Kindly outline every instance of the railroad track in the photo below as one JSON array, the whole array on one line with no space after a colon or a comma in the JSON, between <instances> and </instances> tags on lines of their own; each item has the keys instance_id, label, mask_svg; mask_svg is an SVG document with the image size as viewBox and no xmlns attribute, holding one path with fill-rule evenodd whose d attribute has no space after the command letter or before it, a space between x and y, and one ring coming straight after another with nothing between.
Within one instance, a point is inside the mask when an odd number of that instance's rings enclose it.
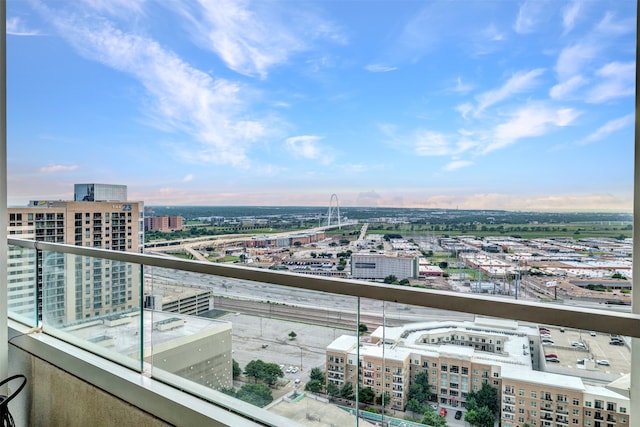
<instances>
[{"instance_id":1,"label":"railroad track","mask_svg":"<svg viewBox=\"0 0 640 427\"><path fill-rule=\"evenodd\" d=\"M325 326L349 329L357 328L358 322L357 312L323 308L310 307L263 301L247 300L216 296L214 296L214 309L279 319L315 324L321 324ZM367 325L370 331L383 324L383 319L381 315L366 314L361 313L359 321ZM406 322L387 317L386 326L397 326Z\"/></svg>"}]
</instances>

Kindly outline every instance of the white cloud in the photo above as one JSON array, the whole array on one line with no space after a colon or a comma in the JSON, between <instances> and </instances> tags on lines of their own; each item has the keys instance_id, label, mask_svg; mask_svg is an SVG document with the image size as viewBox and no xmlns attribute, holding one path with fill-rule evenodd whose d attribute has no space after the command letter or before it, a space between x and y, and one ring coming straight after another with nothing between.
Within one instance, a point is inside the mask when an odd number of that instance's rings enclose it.
<instances>
[{"instance_id":1,"label":"white cloud","mask_svg":"<svg viewBox=\"0 0 640 427\"><path fill-rule=\"evenodd\" d=\"M187 174L182 180L183 183L185 183L193 181L194 177L194 175L192 174Z\"/></svg>"},{"instance_id":2,"label":"white cloud","mask_svg":"<svg viewBox=\"0 0 640 427\"><path fill-rule=\"evenodd\" d=\"M52 165L48 166L42 167L38 170L42 173L50 174L52 173L69 172L74 171L79 169L79 165Z\"/></svg>"},{"instance_id":3,"label":"white cloud","mask_svg":"<svg viewBox=\"0 0 640 427\"><path fill-rule=\"evenodd\" d=\"M544 135L554 128L568 126L579 116L579 112L569 108L562 108L556 109L540 103L532 103L519 109L512 114L507 122L501 124L495 127L492 133L491 142L483 148L483 154L511 145L521 139L526 138Z\"/></svg>"},{"instance_id":4,"label":"white cloud","mask_svg":"<svg viewBox=\"0 0 640 427\"><path fill-rule=\"evenodd\" d=\"M468 167L474 164L472 161L458 160L454 160L447 164L443 169L446 171L453 171L466 167Z\"/></svg>"},{"instance_id":5,"label":"white cloud","mask_svg":"<svg viewBox=\"0 0 640 427\"><path fill-rule=\"evenodd\" d=\"M620 130L626 127L634 124L634 114L628 114L628 115L609 121L599 128L585 139L581 144L584 144L597 141L605 138L611 134Z\"/></svg>"},{"instance_id":6,"label":"white cloud","mask_svg":"<svg viewBox=\"0 0 640 427\"><path fill-rule=\"evenodd\" d=\"M535 31L541 19L545 14L544 8L545 2L540 0L525 0L520 7L516 20L513 27L515 32L522 34L531 33Z\"/></svg>"},{"instance_id":7,"label":"white cloud","mask_svg":"<svg viewBox=\"0 0 640 427\"><path fill-rule=\"evenodd\" d=\"M121 16L125 13L133 12L137 14L142 12L143 6L146 0L81 0L87 5L96 11L103 13L108 13L112 15L117 15Z\"/></svg>"},{"instance_id":8,"label":"white cloud","mask_svg":"<svg viewBox=\"0 0 640 427\"><path fill-rule=\"evenodd\" d=\"M379 73L380 72L388 72L397 70L397 67L384 65L382 64L370 64L364 67L367 71Z\"/></svg>"},{"instance_id":9,"label":"white cloud","mask_svg":"<svg viewBox=\"0 0 640 427\"><path fill-rule=\"evenodd\" d=\"M636 28L636 23L635 17L628 18L615 21L615 14L612 12L607 12L604 17L599 23L597 27L597 30L603 33L611 35L617 35L628 34L634 32Z\"/></svg>"},{"instance_id":10,"label":"white cloud","mask_svg":"<svg viewBox=\"0 0 640 427\"><path fill-rule=\"evenodd\" d=\"M6 24L6 32L8 35L21 36L33 36L40 35L39 31L27 28L26 24L18 17L12 17L7 19Z\"/></svg>"},{"instance_id":11,"label":"white cloud","mask_svg":"<svg viewBox=\"0 0 640 427\"><path fill-rule=\"evenodd\" d=\"M197 7L192 4L172 4L172 7L181 8L180 12L189 22L189 30L193 32L196 41L206 48L218 54L229 68L243 75L265 78L271 68L287 62L293 54L310 50L314 40L319 39L337 43L345 43L345 36L334 25L300 9L273 2L222 0L213 2L200 0Z\"/></svg>"},{"instance_id":12,"label":"white cloud","mask_svg":"<svg viewBox=\"0 0 640 427\"><path fill-rule=\"evenodd\" d=\"M565 99L568 97L576 90L588 83L587 79L580 75L575 75L567 80L559 83L552 87L550 91L550 97L554 99L559 100Z\"/></svg>"},{"instance_id":13,"label":"white cloud","mask_svg":"<svg viewBox=\"0 0 640 427\"><path fill-rule=\"evenodd\" d=\"M485 37L491 41L502 41L506 38L505 37L504 33L498 31L498 30L495 25L496 24L491 23L484 31L483 34Z\"/></svg>"},{"instance_id":14,"label":"white cloud","mask_svg":"<svg viewBox=\"0 0 640 427\"><path fill-rule=\"evenodd\" d=\"M563 12L563 25L565 34L569 32L574 28L575 22L582 6L582 0L575 0L567 6Z\"/></svg>"},{"instance_id":15,"label":"white cloud","mask_svg":"<svg viewBox=\"0 0 640 427\"><path fill-rule=\"evenodd\" d=\"M287 149L296 157L300 157L308 159L318 160L323 164L330 164L333 160L326 147L319 143L322 137L311 135L303 135L301 136L291 137L286 139L285 142Z\"/></svg>"},{"instance_id":16,"label":"white cloud","mask_svg":"<svg viewBox=\"0 0 640 427\"><path fill-rule=\"evenodd\" d=\"M418 131L415 136L413 146L414 144L415 153L420 156L440 156L453 154L455 151L453 144L451 143L446 135L440 133L429 131Z\"/></svg>"},{"instance_id":17,"label":"white cloud","mask_svg":"<svg viewBox=\"0 0 640 427\"><path fill-rule=\"evenodd\" d=\"M473 105L469 103L466 103L459 105L456 107L456 111L458 111L462 116L462 117L466 119L470 113L474 110Z\"/></svg>"},{"instance_id":18,"label":"white cloud","mask_svg":"<svg viewBox=\"0 0 640 427\"><path fill-rule=\"evenodd\" d=\"M615 98L631 96L635 95L635 62L626 63L616 62L612 62L604 66L597 71L596 75L602 78L601 82L589 91L585 101L592 103L601 103Z\"/></svg>"},{"instance_id":19,"label":"white cloud","mask_svg":"<svg viewBox=\"0 0 640 427\"><path fill-rule=\"evenodd\" d=\"M478 114L487 108L510 97L515 94L525 92L531 89L537 83L536 80L544 71L543 67L526 72L516 72L504 85L497 89L486 92L476 97L478 105L473 113Z\"/></svg>"},{"instance_id":20,"label":"white cloud","mask_svg":"<svg viewBox=\"0 0 640 427\"><path fill-rule=\"evenodd\" d=\"M472 90L473 86L472 85L463 83L461 77L457 77L456 85L454 89L454 91L458 93L465 94Z\"/></svg>"},{"instance_id":21,"label":"white cloud","mask_svg":"<svg viewBox=\"0 0 640 427\"><path fill-rule=\"evenodd\" d=\"M590 61L598 56L600 49L598 45L592 42L586 42L584 43L579 43L563 49L558 57L555 70L558 75L560 80L563 81L575 75L579 74L583 71L585 63Z\"/></svg>"},{"instance_id":22,"label":"white cloud","mask_svg":"<svg viewBox=\"0 0 640 427\"><path fill-rule=\"evenodd\" d=\"M246 117L246 108L241 85L222 79L214 79L206 73L192 67L171 51L165 50L154 40L138 35L121 31L104 19L93 19L84 15L82 20L56 13L44 10L59 31L82 56L133 76L147 91L147 104L143 108L154 126L169 132L184 132L200 143L200 147L194 146L178 154L193 161L232 164L237 166L246 165L246 151L251 144L269 133L269 126L264 122Z\"/></svg>"}]
</instances>

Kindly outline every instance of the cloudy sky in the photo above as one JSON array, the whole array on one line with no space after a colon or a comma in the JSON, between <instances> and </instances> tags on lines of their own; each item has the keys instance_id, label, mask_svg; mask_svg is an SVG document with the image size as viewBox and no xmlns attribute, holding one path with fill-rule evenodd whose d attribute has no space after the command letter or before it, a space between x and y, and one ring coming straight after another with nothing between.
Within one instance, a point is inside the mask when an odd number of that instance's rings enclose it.
<instances>
[{"instance_id":1,"label":"cloudy sky","mask_svg":"<svg viewBox=\"0 0 640 427\"><path fill-rule=\"evenodd\" d=\"M636 2L632 0L518 0L381 1L105 0L44 1L8 0L7 11L9 205L22 205L33 199L71 199L74 182L127 184L130 198L152 205L328 205L332 193L337 194L341 206L384 206L469 209L630 211L632 207Z\"/></svg>"}]
</instances>

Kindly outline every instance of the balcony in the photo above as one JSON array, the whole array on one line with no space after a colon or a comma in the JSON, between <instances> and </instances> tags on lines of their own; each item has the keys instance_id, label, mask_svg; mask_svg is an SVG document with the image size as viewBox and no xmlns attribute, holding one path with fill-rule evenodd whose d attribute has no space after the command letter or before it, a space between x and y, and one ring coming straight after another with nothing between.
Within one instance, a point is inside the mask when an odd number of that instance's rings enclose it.
<instances>
[{"instance_id":1,"label":"balcony","mask_svg":"<svg viewBox=\"0 0 640 427\"><path fill-rule=\"evenodd\" d=\"M286 387L292 388L292 381L316 366L324 366L326 358L322 347L310 352L308 339L327 334L331 342L338 326L357 339L358 312L365 306L368 314L378 311L368 322L382 324L384 318L393 318L393 303L410 304L413 308L444 308L464 313L498 316L633 336L640 335L640 317L633 315L521 302L504 299L409 288L205 263L64 245L9 239L10 250L23 252L26 263L42 259L43 296L42 332L32 332L38 324L36 310L11 313L11 370L19 371L32 364L37 367L27 372L30 384L39 384L18 401L22 406L12 410L14 416L47 418L53 413L74 411L72 406L56 400L54 390L70 386L65 383L46 386L37 378L65 372L65 382L73 383L76 378L93 393L103 390L110 394L113 405L127 404L137 416L151 414L164 422L179 424L186 419L198 419L200 425L296 425L288 416L254 406L219 392L231 379L230 359L232 341L234 345L233 359L241 359L243 365L255 357L303 369L295 375L285 373ZM61 256L68 265L108 264L113 275L116 266L130 267L131 275L144 278L144 283L134 286L152 297L144 307L139 291L129 296L123 306L111 308L109 313L85 311L74 302L61 298L58 278L65 277L65 287L76 289L73 277L58 275L66 269ZM185 297L186 288L174 284L182 280L189 283L189 297L206 298L211 308L230 313L219 319L205 319L181 313L160 312L162 296ZM178 355L172 353L165 337L195 344L192 351ZM304 301L304 311L294 310L273 300L293 294ZM294 324L287 320L296 316L317 324L299 329L295 341L286 337ZM88 402L77 403L88 416L98 410ZM47 301L56 301L55 311L48 309ZM236 340L249 342L246 347L236 346ZM287 322L286 329L276 332L283 321ZM354 418L343 425L356 425ZM267 339L274 332L279 339ZM260 297L261 292L269 296L269 300ZM213 340L218 345L206 347ZM198 353L213 356L201 358ZM208 366L218 363L216 370Z\"/></svg>"}]
</instances>

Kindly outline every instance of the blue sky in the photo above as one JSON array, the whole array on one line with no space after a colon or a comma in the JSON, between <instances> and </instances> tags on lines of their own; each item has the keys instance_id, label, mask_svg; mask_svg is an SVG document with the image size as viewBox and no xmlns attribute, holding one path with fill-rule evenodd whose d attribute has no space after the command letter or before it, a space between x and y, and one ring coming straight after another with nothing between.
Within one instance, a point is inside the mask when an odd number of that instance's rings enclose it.
<instances>
[{"instance_id":1,"label":"blue sky","mask_svg":"<svg viewBox=\"0 0 640 427\"><path fill-rule=\"evenodd\" d=\"M328 205L332 193L337 194L341 206L379 206L474 209L631 211L632 205L636 2L631 0L447 1L240 1L195 1L103 0L43 1L9 0L7 7L9 205L22 205L33 199L71 199L74 183L98 182L129 185L129 198L153 205Z\"/></svg>"}]
</instances>

